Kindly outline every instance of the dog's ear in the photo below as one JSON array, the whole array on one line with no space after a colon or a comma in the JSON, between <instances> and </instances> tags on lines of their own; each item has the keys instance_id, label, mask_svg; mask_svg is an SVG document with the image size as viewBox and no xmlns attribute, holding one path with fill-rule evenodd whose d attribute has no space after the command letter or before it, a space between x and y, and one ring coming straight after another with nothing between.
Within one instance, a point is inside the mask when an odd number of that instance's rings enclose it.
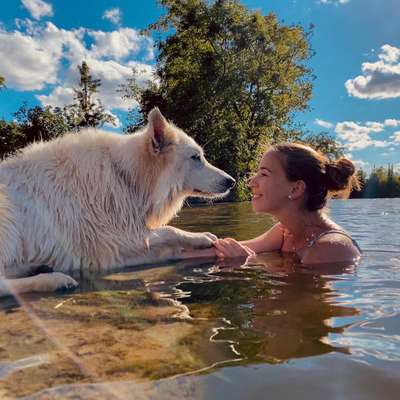
<instances>
[{"instance_id":1,"label":"dog's ear","mask_svg":"<svg viewBox=\"0 0 400 400\"><path fill-rule=\"evenodd\" d=\"M168 123L157 107L154 107L150 112L148 116L148 120L150 129L151 140L153 148L155 153L159 153L162 149L166 143L166 132L168 125Z\"/></svg>"}]
</instances>

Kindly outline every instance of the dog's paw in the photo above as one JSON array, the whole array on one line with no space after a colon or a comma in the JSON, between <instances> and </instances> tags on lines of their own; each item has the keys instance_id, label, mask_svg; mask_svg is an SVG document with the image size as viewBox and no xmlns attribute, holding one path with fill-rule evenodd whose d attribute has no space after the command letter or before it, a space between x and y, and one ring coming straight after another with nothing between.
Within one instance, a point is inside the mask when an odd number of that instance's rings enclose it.
<instances>
[{"instance_id":1,"label":"dog's paw","mask_svg":"<svg viewBox=\"0 0 400 400\"><path fill-rule=\"evenodd\" d=\"M215 240L217 240L217 237L211 233L207 232L203 232L205 233L193 233L190 238L188 238L189 243L188 244L192 247L197 249L208 248L212 247Z\"/></svg>"},{"instance_id":2,"label":"dog's paw","mask_svg":"<svg viewBox=\"0 0 400 400\"><path fill-rule=\"evenodd\" d=\"M35 276L35 291L52 292L58 290L72 289L78 286L78 283L71 277L62 273L58 272L54 272L52 273L45 273L39 274Z\"/></svg>"},{"instance_id":3,"label":"dog's paw","mask_svg":"<svg viewBox=\"0 0 400 400\"><path fill-rule=\"evenodd\" d=\"M212 240L212 242L216 241L218 239L217 236L209 232L204 232L204 236L205 235Z\"/></svg>"}]
</instances>

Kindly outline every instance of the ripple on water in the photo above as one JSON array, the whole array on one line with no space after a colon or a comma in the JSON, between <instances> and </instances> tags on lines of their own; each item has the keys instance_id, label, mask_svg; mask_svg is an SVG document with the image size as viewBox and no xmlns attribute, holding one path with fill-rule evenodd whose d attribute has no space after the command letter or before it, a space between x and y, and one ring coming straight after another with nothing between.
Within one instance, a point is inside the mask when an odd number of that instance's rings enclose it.
<instances>
[{"instance_id":1,"label":"ripple on water","mask_svg":"<svg viewBox=\"0 0 400 400\"><path fill-rule=\"evenodd\" d=\"M169 398L163 382L184 382L183 378L170 379L175 376L189 375L190 389L170 390L171 398L201 398L209 389L198 382L211 384L208 398L246 398L239 395L253 393L255 398L262 398L273 386L285 398L305 393L308 399L347 397L369 399L381 397L388 398L400 387L400 329L399 325L400 301L400 243L400 203L382 202L338 202L332 203L332 216L355 236L365 251L358 267L314 269L301 268L276 254L262 255L252 265L238 262L210 263L195 261L166 264L162 266L130 269L103 277L93 277L80 281L80 289L74 293L28 296L19 305L6 300L0 302L0 396L26 397L32 399L69 398L112 398L110 393L135 393L135 398ZM259 234L272 222L267 218L255 216L248 205L224 205L209 209L190 209L183 212L180 227L215 232L215 227L220 235L245 238Z\"/></svg>"}]
</instances>

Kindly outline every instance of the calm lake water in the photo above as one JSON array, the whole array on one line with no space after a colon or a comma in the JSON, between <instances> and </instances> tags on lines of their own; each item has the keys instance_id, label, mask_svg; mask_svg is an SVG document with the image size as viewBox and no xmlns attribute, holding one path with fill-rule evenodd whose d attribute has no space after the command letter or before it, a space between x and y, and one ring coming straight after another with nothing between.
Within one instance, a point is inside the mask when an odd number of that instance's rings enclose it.
<instances>
[{"instance_id":1,"label":"calm lake water","mask_svg":"<svg viewBox=\"0 0 400 400\"><path fill-rule=\"evenodd\" d=\"M330 216L354 236L364 252L359 266L333 267L316 270L301 268L277 254L260 255L253 263L244 265L244 259L217 264L211 260L172 263L129 269L104 276L81 277L78 291L65 293L28 295L16 300L9 298L0 300L0 399L266 399L398 399L400 390L400 199L379 199L375 200L335 200L330 203ZM266 230L273 223L269 218L252 213L250 203L211 206L185 209L174 222L175 226L194 231L210 231L220 236L230 236L240 239L252 237Z\"/></svg>"}]
</instances>

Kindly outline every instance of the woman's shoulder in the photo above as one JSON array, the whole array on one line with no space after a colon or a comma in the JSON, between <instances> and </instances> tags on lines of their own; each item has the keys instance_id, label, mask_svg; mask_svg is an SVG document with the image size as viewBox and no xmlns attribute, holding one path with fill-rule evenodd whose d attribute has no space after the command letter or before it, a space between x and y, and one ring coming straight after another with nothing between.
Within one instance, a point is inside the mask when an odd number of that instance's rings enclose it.
<instances>
[{"instance_id":1,"label":"woman's shoulder","mask_svg":"<svg viewBox=\"0 0 400 400\"><path fill-rule=\"evenodd\" d=\"M360 252L351 236L342 230L338 229L332 229L321 234L314 242L313 245L306 249L301 260L303 264L311 264L328 263L354 261L360 257Z\"/></svg>"}]
</instances>

